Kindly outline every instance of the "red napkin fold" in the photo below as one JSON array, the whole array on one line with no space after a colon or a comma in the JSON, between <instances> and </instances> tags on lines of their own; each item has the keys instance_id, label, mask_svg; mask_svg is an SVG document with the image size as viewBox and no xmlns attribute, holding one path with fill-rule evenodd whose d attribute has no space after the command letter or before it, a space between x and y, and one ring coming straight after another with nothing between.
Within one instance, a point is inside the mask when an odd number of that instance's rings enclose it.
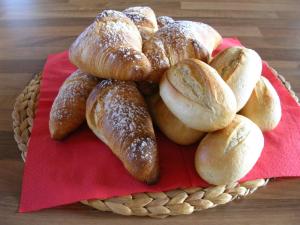
<instances>
[{"instance_id":1,"label":"red napkin fold","mask_svg":"<svg viewBox=\"0 0 300 225\"><path fill-rule=\"evenodd\" d=\"M107 198L141 192L154 192L187 187L199 186L206 187L207 185L196 173L194 167L194 155L197 145L185 147L174 144L158 131L156 131L158 141L160 165L160 180L158 184L151 186L141 183L132 178L123 167L121 163L111 152L85 125L62 142L51 140L48 128L49 113L53 101L62 83L76 68L69 62L67 51L61 53L50 55L47 60L43 73L39 101L28 149L24 172L21 198L19 212L25 212L37 210L94 198ZM264 133L265 141L265 146L261 156L254 168L241 180L243 181L261 178L300 176L300 108L265 62L263 68L263 75L269 79L279 94L282 106L282 118L278 127L271 132ZM229 46L240 45L238 39L224 39L223 43L215 52L219 51Z\"/></svg>"}]
</instances>

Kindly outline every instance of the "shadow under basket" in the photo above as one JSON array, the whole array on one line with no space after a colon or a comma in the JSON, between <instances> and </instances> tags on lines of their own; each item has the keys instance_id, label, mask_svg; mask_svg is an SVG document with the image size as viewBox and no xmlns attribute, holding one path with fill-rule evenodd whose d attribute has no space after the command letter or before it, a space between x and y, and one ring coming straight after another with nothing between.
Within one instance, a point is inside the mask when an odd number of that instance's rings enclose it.
<instances>
[{"instance_id":1,"label":"shadow under basket","mask_svg":"<svg viewBox=\"0 0 300 225\"><path fill-rule=\"evenodd\" d=\"M235 199L241 198L253 193L260 187L264 186L268 183L269 179L259 179L240 183L236 182L228 185L211 186L207 188L195 187L197 188L177 189L165 192L159 192L153 193L148 192L116 197L105 199L97 199L81 201L84 204L94 208L100 211L110 211L119 214L129 216L147 216L159 218L163 218L170 216L188 214L228 203ZM41 72L34 77L17 98L14 107L12 115L13 121L14 137L18 145L19 150L24 161L26 160L28 141L30 137L33 122L37 105L41 78ZM291 87L290 83L286 81L284 77L280 75L273 69L272 69L290 93L293 98L299 103L298 99Z\"/></svg>"}]
</instances>

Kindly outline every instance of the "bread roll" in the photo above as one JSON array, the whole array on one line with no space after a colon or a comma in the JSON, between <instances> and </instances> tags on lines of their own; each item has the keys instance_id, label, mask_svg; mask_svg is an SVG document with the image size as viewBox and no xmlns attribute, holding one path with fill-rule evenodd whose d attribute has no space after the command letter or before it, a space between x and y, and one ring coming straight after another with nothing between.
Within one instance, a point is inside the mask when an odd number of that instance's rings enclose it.
<instances>
[{"instance_id":1,"label":"bread roll","mask_svg":"<svg viewBox=\"0 0 300 225\"><path fill-rule=\"evenodd\" d=\"M160 95L171 112L187 126L194 129L205 132L208 132L220 129L225 127L233 120L236 110L236 101L233 93L229 87L221 78L215 70L207 64L197 59L186 59L167 70L160 83Z\"/></svg>"},{"instance_id":2,"label":"bread roll","mask_svg":"<svg viewBox=\"0 0 300 225\"><path fill-rule=\"evenodd\" d=\"M237 112L245 105L249 98L254 88L260 77L262 70L262 64L260 56L253 50L242 47L230 47L219 53L209 64L217 70L217 71L230 87L234 93L236 98L237 104Z\"/></svg>"},{"instance_id":3,"label":"bread roll","mask_svg":"<svg viewBox=\"0 0 300 225\"><path fill-rule=\"evenodd\" d=\"M258 126L246 117L237 114L236 116L230 125L223 129L207 134L199 145L195 155L195 168L199 175L206 181L211 184L218 185L229 184L243 178L254 166L261 154L264 144L264 138L262 133Z\"/></svg>"},{"instance_id":4,"label":"bread roll","mask_svg":"<svg viewBox=\"0 0 300 225\"><path fill-rule=\"evenodd\" d=\"M274 129L278 124L281 118L281 106L279 97L276 91L269 81L264 77L261 76L260 80L257 83L252 93L250 98L247 103L240 112L240 114L246 116L259 126L262 131L268 131Z\"/></svg>"},{"instance_id":5,"label":"bread roll","mask_svg":"<svg viewBox=\"0 0 300 225\"><path fill-rule=\"evenodd\" d=\"M205 134L205 133L188 127L184 124L176 117L173 115L164 103L159 95L155 95L150 97L147 102L148 102L151 114L154 122L167 137L174 142L181 145L189 145L194 143L200 140Z\"/></svg>"}]
</instances>

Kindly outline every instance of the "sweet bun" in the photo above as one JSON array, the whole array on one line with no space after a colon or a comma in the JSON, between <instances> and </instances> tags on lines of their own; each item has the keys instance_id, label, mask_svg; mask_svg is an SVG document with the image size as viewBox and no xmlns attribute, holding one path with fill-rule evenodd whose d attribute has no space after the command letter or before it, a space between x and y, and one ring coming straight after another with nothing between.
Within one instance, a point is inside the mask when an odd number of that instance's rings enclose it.
<instances>
[{"instance_id":1,"label":"sweet bun","mask_svg":"<svg viewBox=\"0 0 300 225\"><path fill-rule=\"evenodd\" d=\"M160 83L160 95L162 99L171 112L187 126L194 129L205 132L208 132L220 129L225 127L233 120L236 110L236 101L233 93L229 87L221 78L215 70L207 64L197 59L186 59L171 67L164 75Z\"/></svg>"},{"instance_id":2,"label":"sweet bun","mask_svg":"<svg viewBox=\"0 0 300 225\"><path fill-rule=\"evenodd\" d=\"M216 47L221 43L222 39L220 35L215 29L208 25L203 23L190 21L173 21L175 22L168 23L157 31L151 38L143 43L143 52L150 61L152 70L149 75L148 80L158 83L164 73L168 68L185 59L194 58L201 60L205 62L209 62L211 58L211 54Z\"/></svg>"},{"instance_id":3,"label":"sweet bun","mask_svg":"<svg viewBox=\"0 0 300 225\"><path fill-rule=\"evenodd\" d=\"M264 138L262 133L258 126L246 117L237 114L236 116L230 125L223 129L207 134L201 141L195 154L195 166L196 170L201 177L210 184L219 185L229 184L239 180L245 176L254 166L261 154L264 144Z\"/></svg>"},{"instance_id":4,"label":"sweet bun","mask_svg":"<svg viewBox=\"0 0 300 225\"><path fill-rule=\"evenodd\" d=\"M262 69L262 62L260 57L254 50L242 47L235 46L226 49L218 54L210 63L211 66L216 69L221 76L230 87L234 93L236 98L237 104L237 112L246 104L253 90L261 75Z\"/></svg>"},{"instance_id":5,"label":"sweet bun","mask_svg":"<svg viewBox=\"0 0 300 225\"><path fill-rule=\"evenodd\" d=\"M239 113L247 117L259 126L262 131L268 131L273 129L279 124L281 117L281 106L279 97L276 91L269 81L265 77L261 76L260 80L257 83L252 93L250 98L247 103Z\"/></svg>"},{"instance_id":6,"label":"sweet bun","mask_svg":"<svg viewBox=\"0 0 300 225\"><path fill-rule=\"evenodd\" d=\"M164 103L158 94L151 97L147 100L149 106L153 121L168 138L174 142L181 145L189 145L194 143L200 140L205 134L205 133L188 127L184 124L175 116L171 112Z\"/></svg>"}]
</instances>

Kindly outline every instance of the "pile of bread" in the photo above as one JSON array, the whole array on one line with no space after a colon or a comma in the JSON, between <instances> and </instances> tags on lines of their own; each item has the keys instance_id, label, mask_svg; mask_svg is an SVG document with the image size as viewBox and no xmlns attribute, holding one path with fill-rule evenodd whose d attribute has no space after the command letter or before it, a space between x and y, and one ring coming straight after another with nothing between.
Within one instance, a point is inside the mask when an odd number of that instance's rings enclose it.
<instances>
[{"instance_id":1,"label":"pile of bread","mask_svg":"<svg viewBox=\"0 0 300 225\"><path fill-rule=\"evenodd\" d=\"M159 180L159 157L156 139L152 121L171 140L180 145L199 143L195 156L195 169L204 180L212 184L227 184L239 180L250 171L258 159L264 146L264 138L262 132L274 129L279 123L281 116L280 100L275 90L267 79L261 76L262 64L260 56L253 50L242 47L229 47L212 59L212 53L222 41L220 34L210 26L204 23L189 21L175 21L171 18L164 16L157 18L150 7L132 7L122 11L106 10L97 15L93 23L80 34L69 49L69 59L79 69L69 76L63 84L52 106L49 124L52 139L61 140L75 130L86 120L89 127L100 140L104 142L121 161L130 174L138 180L151 184Z\"/></svg>"}]
</instances>

